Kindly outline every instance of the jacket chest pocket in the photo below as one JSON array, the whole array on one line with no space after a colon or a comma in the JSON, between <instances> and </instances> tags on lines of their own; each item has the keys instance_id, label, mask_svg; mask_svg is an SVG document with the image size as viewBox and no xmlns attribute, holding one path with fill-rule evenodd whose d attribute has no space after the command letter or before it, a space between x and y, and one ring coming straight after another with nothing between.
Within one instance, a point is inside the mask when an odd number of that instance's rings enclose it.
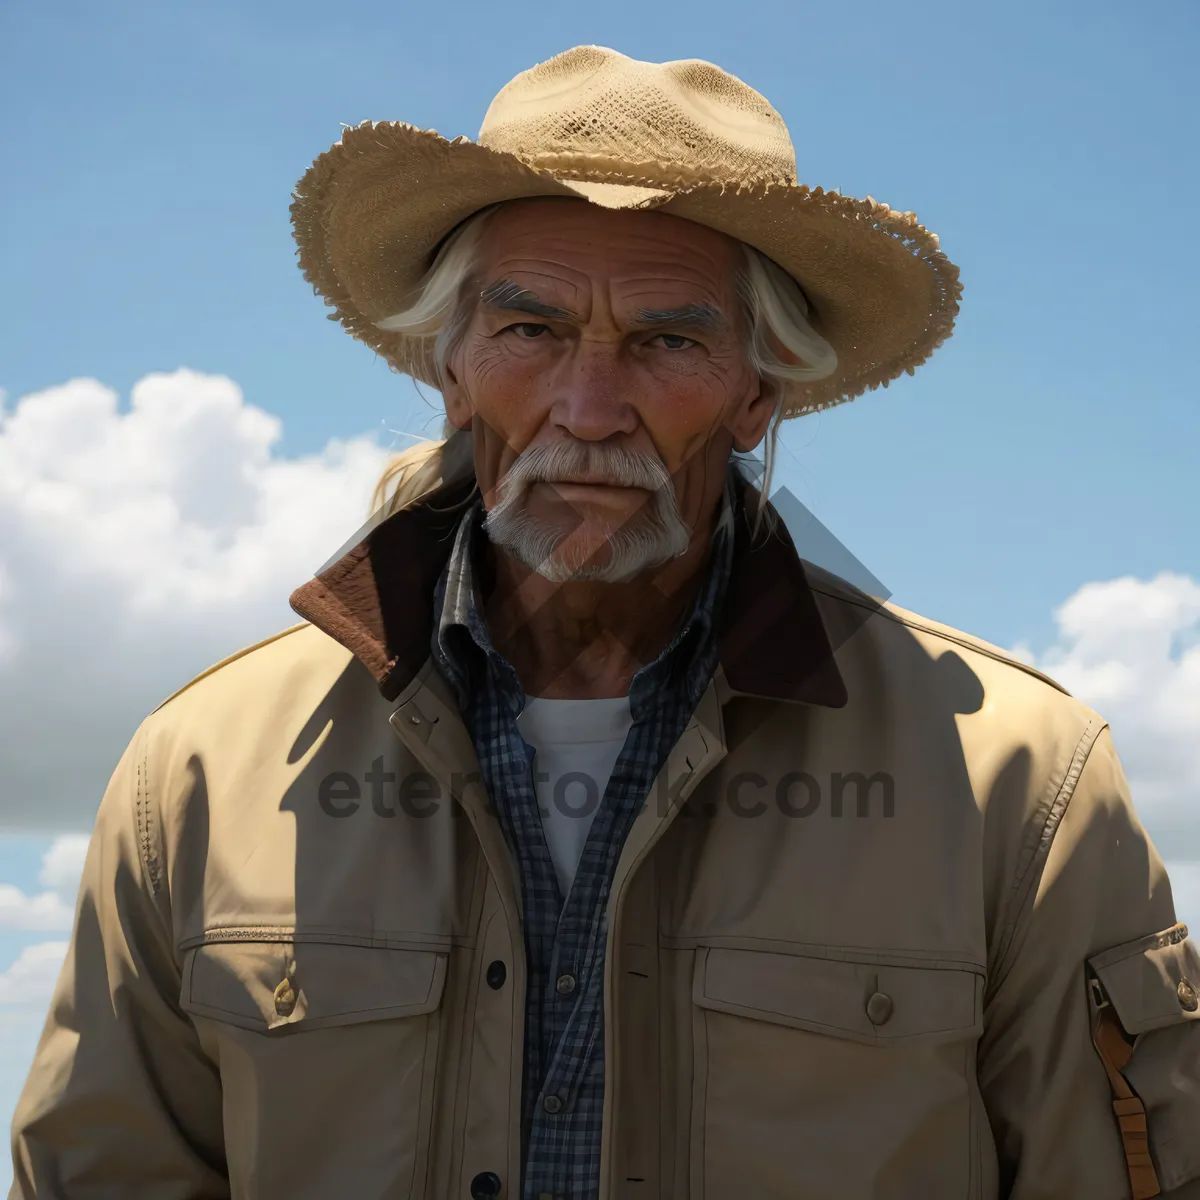
<instances>
[{"instance_id":1,"label":"jacket chest pocket","mask_svg":"<svg viewBox=\"0 0 1200 1200\"><path fill-rule=\"evenodd\" d=\"M185 953L181 998L221 1076L228 1169L233 1197L289 1196L289 1200L345 1195L404 1198L423 1194L439 1036L439 1008L445 983L446 955L432 952L310 942L244 941L201 944Z\"/></svg>"},{"instance_id":2,"label":"jacket chest pocket","mask_svg":"<svg viewBox=\"0 0 1200 1200\"><path fill-rule=\"evenodd\" d=\"M693 1200L733 1200L750 1195L765 1200L909 1200L916 1196L971 1198L979 1194L982 1109L975 1079L975 1046L981 1030L982 977L969 970L920 965L909 966L728 949L698 949L693 980L694 1069L690 1171Z\"/></svg>"}]
</instances>

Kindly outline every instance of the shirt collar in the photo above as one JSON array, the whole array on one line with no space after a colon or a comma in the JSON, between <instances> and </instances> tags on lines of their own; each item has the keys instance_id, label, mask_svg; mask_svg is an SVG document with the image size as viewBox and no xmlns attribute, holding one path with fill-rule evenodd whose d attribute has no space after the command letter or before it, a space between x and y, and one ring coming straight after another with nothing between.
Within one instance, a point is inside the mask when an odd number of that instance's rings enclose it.
<instances>
[{"instance_id":1,"label":"shirt collar","mask_svg":"<svg viewBox=\"0 0 1200 1200\"><path fill-rule=\"evenodd\" d=\"M436 589L454 543L461 516L478 493L471 462L470 431L456 435L436 452L430 468L397 507L382 509L310 579L291 593L293 611L349 650L369 673L385 700L394 701L429 665ZM833 707L845 706L849 697L834 655L881 606L840 579L827 579L802 561L782 521L766 520L758 530L752 521L759 495L750 483L739 479L732 568L717 630L719 657L727 694Z\"/></svg>"},{"instance_id":2,"label":"shirt collar","mask_svg":"<svg viewBox=\"0 0 1200 1200\"><path fill-rule=\"evenodd\" d=\"M477 566L486 537L482 529L482 502L478 498L460 519L449 557L434 592L431 650L435 662L455 691L464 710L485 662L490 663L512 690L520 690L515 671L493 646L482 611ZM630 700L635 713L658 702L672 686L690 677L713 645L732 566L734 550L736 511L740 501L731 469L727 476L714 528L711 547L701 585L685 621L655 659L638 670L631 683Z\"/></svg>"}]
</instances>

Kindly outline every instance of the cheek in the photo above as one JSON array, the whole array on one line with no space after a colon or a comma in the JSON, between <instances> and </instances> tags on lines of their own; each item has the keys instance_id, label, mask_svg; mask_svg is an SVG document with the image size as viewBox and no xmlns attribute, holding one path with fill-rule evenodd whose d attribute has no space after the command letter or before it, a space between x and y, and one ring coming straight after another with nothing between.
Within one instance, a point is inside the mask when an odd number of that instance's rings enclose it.
<instances>
[{"instance_id":1,"label":"cheek","mask_svg":"<svg viewBox=\"0 0 1200 1200\"><path fill-rule=\"evenodd\" d=\"M546 373L532 354L511 351L488 337L470 340L464 345L460 365L459 379L471 412L476 477L484 496L485 507L491 508L495 501L494 489L521 450L532 442L545 420L549 405Z\"/></svg>"},{"instance_id":2,"label":"cheek","mask_svg":"<svg viewBox=\"0 0 1200 1200\"><path fill-rule=\"evenodd\" d=\"M734 371L718 360L706 358L685 362L682 353L677 360L653 365L643 390L642 420L671 472L676 473L686 464L709 460L713 453L720 454L729 437L726 427L733 406L739 393Z\"/></svg>"},{"instance_id":3,"label":"cheek","mask_svg":"<svg viewBox=\"0 0 1200 1200\"><path fill-rule=\"evenodd\" d=\"M530 353L513 353L492 339L480 339L464 347L461 376L463 387L475 418L510 444L523 445L542 420L541 409L549 402L542 397L547 390L544 370Z\"/></svg>"}]
</instances>

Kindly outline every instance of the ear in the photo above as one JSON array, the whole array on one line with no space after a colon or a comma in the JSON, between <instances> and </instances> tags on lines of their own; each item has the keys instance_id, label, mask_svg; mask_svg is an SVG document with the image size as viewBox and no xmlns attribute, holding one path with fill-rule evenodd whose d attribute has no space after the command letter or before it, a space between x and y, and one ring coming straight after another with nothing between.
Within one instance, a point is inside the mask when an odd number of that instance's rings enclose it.
<instances>
[{"instance_id":1,"label":"ear","mask_svg":"<svg viewBox=\"0 0 1200 1200\"><path fill-rule=\"evenodd\" d=\"M473 415L472 407L460 380L458 372L457 353L451 355L444 368L442 393L447 419L454 428L460 431L471 427Z\"/></svg>"},{"instance_id":2,"label":"ear","mask_svg":"<svg viewBox=\"0 0 1200 1200\"><path fill-rule=\"evenodd\" d=\"M756 372L752 372L746 394L733 413L728 426L737 453L746 453L755 449L765 437L779 400L778 385L772 382L763 380Z\"/></svg>"}]
</instances>

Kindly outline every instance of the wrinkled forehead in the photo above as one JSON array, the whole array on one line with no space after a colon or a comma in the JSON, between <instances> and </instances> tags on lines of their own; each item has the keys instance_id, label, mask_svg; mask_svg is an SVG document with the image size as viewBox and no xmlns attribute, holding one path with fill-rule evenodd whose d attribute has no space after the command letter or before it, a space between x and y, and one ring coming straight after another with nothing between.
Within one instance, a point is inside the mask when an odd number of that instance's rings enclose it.
<instances>
[{"instance_id":1,"label":"wrinkled forehead","mask_svg":"<svg viewBox=\"0 0 1200 1200\"><path fill-rule=\"evenodd\" d=\"M695 298L724 306L735 305L737 273L742 263L742 249L736 241L719 232L670 214L648 211L606 209L586 201L567 198L535 198L505 202L492 213L480 243L479 271L483 285L520 272L576 285L590 282L618 287L695 294Z\"/></svg>"}]
</instances>

